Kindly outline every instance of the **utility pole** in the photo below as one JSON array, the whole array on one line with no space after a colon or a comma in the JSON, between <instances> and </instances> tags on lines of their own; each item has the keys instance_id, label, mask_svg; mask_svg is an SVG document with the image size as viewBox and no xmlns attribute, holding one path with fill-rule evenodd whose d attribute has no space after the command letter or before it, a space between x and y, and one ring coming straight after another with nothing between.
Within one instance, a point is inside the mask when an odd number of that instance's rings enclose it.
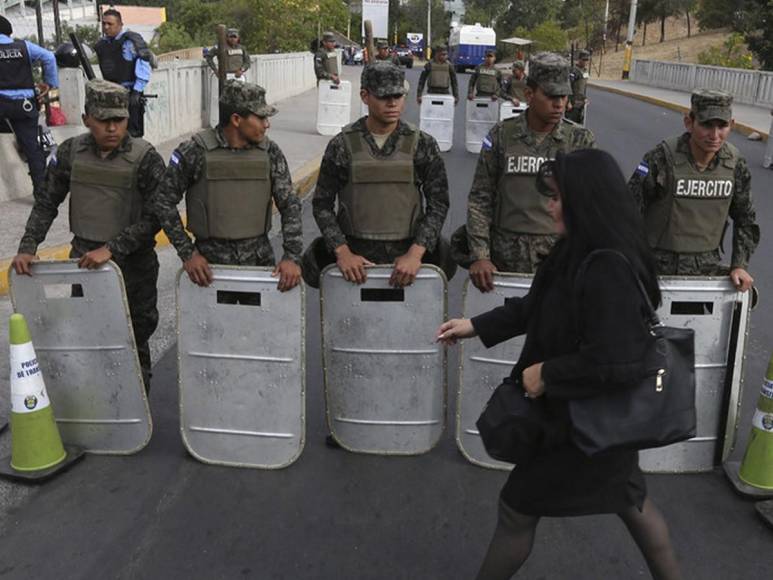
<instances>
[{"instance_id":1,"label":"utility pole","mask_svg":"<svg viewBox=\"0 0 773 580\"><path fill-rule=\"evenodd\" d=\"M40 46L44 46L44 33L42 15L42 0L37 0L35 7L37 25L37 29L38 35L37 42Z\"/></svg>"},{"instance_id":2,"label":"utility pole","mask_svg":"<svg viewBox=\"0 0 773 580\"><path fill-rule=\"evenodd\" d=\"M53 12L55 28L55 37L57 46L61 45L62 39L62 34L60 13L59 0L52 0Z\"/></svg>"},{"instance_id":3,"label":"utility pole","mask_svg":"<svg viewBox=\"0 0 773 580\"><path fill-rule=\"evenodd\" d=\"M626 42L622 75L622 79L627 80L629 76L632 60L633 42L635 30L636 20L637 0L631 0L631 4L628 27Z\"/></svg>"}]
</instances>

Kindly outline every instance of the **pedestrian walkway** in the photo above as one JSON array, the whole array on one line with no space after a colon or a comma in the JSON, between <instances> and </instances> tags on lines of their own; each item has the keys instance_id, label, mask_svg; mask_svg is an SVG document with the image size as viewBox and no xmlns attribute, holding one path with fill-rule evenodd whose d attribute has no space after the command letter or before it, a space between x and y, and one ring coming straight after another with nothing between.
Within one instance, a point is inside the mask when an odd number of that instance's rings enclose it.
<instances>
[{"instance_id":1,"label":"pedestrian walkway","mask_svg":"<svg viewBox=\"0 0 773 580\"><path fill-rule=\"evenodd\" d=\"M690 105L690 93L654 87L621 80L592 80L588 84L595 88L638 99L681 112L688 112ZM767 139L773 124L772 110L766 108L738 103L733 103L733 110L737 131L747 136L755 131Z\"/></svg>"}]
</instances>

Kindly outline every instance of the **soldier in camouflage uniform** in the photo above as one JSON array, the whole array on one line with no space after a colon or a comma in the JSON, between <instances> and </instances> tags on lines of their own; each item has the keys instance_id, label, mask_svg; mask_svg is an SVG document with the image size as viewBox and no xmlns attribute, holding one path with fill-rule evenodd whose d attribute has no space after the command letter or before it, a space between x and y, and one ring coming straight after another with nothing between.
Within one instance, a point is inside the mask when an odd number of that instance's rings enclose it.
<instances>
[{"instance_id":1,"label":"soldier in camouflage uniform","mask_svg":"<svg viewBox=\"0 0 773 580\"><path fill-rule=\"evenodd\" d=\"M575 66L570 70L570 81L572 92L570 99L571 108L568 108L565 117L570 120L580 124L584 124L585 114L585 110L587 103L586 93L587 87L587 81L589 77L588 68L590 53L586 50L580 50L578 54L578 59Z\"/></svg>"},{"instance_id":2,"label":"soldier in camouflage uniform","mask_svg":"<svg viewBox=\"0 0 773 580\"><path fill-rule=\"evenodd\" d=\"M323 158L313 201L313 213L323 237L316 239L303 255L303 275L309 286L318 287L320 273L326 265L336 263L348 282L363 283L366 278L365 266L376 264L395 264L390 283L396 287L410 285L423 262L439 265L450 280L456 267L450 258L447 243L439 237L449 207L448 184L444 165L435 138L400 120L405 99L404 72L392 64L378 63L365 66L361 79L361 97L369 109L369 115L344 128L328 145Z\"/></svg>"},{"instance_id":3,"label":"soldier in camouflage uniform","mask_svg":"<svg viewBox=\"0 0 773 580\"><path fill-rule=\"evenodd\" d=\"M417 102L421 105L425 84L427 84L427 94L449 94L449 89L457 104L459 98L458 85L458 80L453 65L448 62L448 52L446 47L439 46L433 51L432 60L426 64L420 75L417 91Z\"/></svg>"},{"instance_id":4,"label":"soldier in camouflage uniform","mask_svg":"<svg viewBox=\"0 0 773 580\"><path fill-rule=\"evenodd\" d=\"M501 94L502 75L500 70L495 67L495 63L496 55L495 51L489 49L485 53L484 63L477 66L470 78L468 90L468 101L477 98L489 97L495 101Z\"/></svg>"},{"instance_id":5,"label":"soldier in camouflage uniform","mask_svg":"<svg viewBox=\"0 0 773 580\"><path fill-rule=\"evenodd\" d=\"M250 54L240 45L239 32L237 28L228 28L226 36L226 58L225 71L229 78L243 79L243 75L250 67ZM218 66L214 60L218 58L219 46L215 46L207 51L205 59L211 70L216 74L218 73Z\"/></svg>"},{"instance_id":6,"label":"soldier in camouflage uniform","mask_svg":"<svg viewBox=\"0 0 773 580\"><path fill-rule=\"evenodd\" d=\"M456 262L469 269L472 282L482 291L493 290L493 271L533 273L539 262L549 251L556 240L553 221L547 209L547 198L539 194L536 185L536 175L542 162L554 158L558 151L567 152L596 146L591 132L562 119L570 90L568 78L569 68L567 60L556 54L543 52L532 56L526 92L529 108L520 116L498 123L484 140L468 200L467 224L455 232L451 242Z\"/></svg>"},{"instance_id":7,"label":"soldier in camouflage uniform","mask_svg":"<svg viewBox=\"0 0 773 580\"><path fill-rule=\"evenodd\" d=\"M117 84L101 80L87 82L84 121L90 132L65 140L47 166L45 188L36 199L12 266L20 274L30 274L29 264L34 260L38 245L42 243L66 196L70 192L70 228L74 235L70 257L79 259L79 267L95 269L111 259L120 267L125 283L132 324L146 388L150 386L151 359L148 341L158 325L157 295L158 261L154 248L155 236L160 227L149 207L148 202L164 173L164 161L149 142L128 135L129 91Z\"/></svg>"},{"instance_id":8,"label":"soldier in camouflage uniform","mask_svg":"<svg viewBox=\"0 0 773 580\"><path fill-rule=\"evenodd\" d=\"M760 232L752 202L751 175L746 161L735 146L726 141L733 125L731 94L716 90L698 89L691 95L691 111L683 118L687 132L663 141L646 154L629 181L629 186L643 212L648 241L654 250L659 275L729 275L738 290L746 291L753 285L753 279L747 271L749 260L759 241ZM732 252L730 268L720 265L720 251L728 216L733 220Z\"/></svg>"},{"instance_id":9,"label":"soldier in camouflage uniform","mask_svg":"<svg viewBox=\"0 0 773 580\"><path fill-rule=\"evenodd\" d=\"M394 54L390 54L388 41L382 39L377 41L376 46L376 51L375 60L381 62L388 62L398 66L400 65L398 57Z\"/></svg>"},{"instance_id":10,"label":"soldier in camouflage uniform","mask_svg":"<svg viewBox=\"0 0 773 580\"><path fill-rule=\"evenodd\" d=\"M521 105L521 103L526 104L526 99L525 92L527 84L525 72L525 63L520 60L515 60L512 65L512 76L506 79L503 85L503 93L504 97L510 99L515 106Z\"/></svg>"},{"instance_id":11,"label":"soldier in camouflage uniform","mask_svg":"<svg viewBox=\"0 0 773 580\"><path fill-rule=\"evenodd\" d=\"M166 172L151 202L151 207L183 262L183 267L193 282L202 286L208 286L213 279L209 263L245 266L275 266L275 257L267 234L272 224L272 200L281 214L284 255L272 274L279 277L278 288L282 291L290 290L299 283L302 246L301 204L293 189L288 165L280 148L265 136L270 117L278 111L265 102L265 90L260 86L229 79L225 84L219 103L220 123L215 129L203 129L191 139L179 145L172 155ZM186 200L188 229L195 235L194 243L186 233L176 207L185 194ZM248 297L226 294L225 301L248 303Z\"/></svg>"},{"instance_id":12,"label":"soldier in camouflage uniform","mask_svg":"<svg viewBox=\"0 0 773 580\"><path fill-rule=\"evenodd\" d=\"M329 80L336 84L340 84L340 73L338 63L337 53L335 50L335 37L332 32L325 32L323 35L320 49L316 52L314 61L315 73L318 82L321 80Z\"/></svg>"}]
</instances>

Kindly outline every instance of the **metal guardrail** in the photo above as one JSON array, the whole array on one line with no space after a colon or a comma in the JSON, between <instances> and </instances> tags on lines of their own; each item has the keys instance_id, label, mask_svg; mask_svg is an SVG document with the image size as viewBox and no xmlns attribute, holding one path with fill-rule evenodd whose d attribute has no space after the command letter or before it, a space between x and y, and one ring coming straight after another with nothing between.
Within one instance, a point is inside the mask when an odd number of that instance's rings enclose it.
<instances>
[{"instance_id":1,"label":"metal guardrail","mask_svg":"<svg viewBox=\"0 0 773 580\"><path fill-rule=\"evenodd\" d=\"M769 72L682 63L635 59L632 68L630 78L632 82L657 87L688 92L698 87L726 90L733 94L737 102L760 106L773 106L773 73Z\"/></svg>"}]
</instances>

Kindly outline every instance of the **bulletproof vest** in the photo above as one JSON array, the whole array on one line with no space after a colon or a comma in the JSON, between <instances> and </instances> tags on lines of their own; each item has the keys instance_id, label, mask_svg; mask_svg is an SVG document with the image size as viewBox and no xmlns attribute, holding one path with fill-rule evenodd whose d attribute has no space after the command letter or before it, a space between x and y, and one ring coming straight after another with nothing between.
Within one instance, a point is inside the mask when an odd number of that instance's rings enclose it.
<instances>
[{"instance_id":1,"label":"bulletproof vest","mask_svg":"<svg viewBox=\"0 0 773 580\"><path fill-rule=\"evenodd\" d=\"M101 158L86 141L90 135L87 134L74 138L72 145L70 187L70 228L73 234L84 239L99 242L106 242L114 238L129 226L141 220L143 200L137 188L137 178L139 166L143 157L152 147L150 143L138 138L130 138L128 149L111 158Z\"/></svg>"},{"instance_id":2,"label":"bulletproof vest","mask_svg":"<svg viewBox=\"0 0 773 580\"><path fill-rule=\"evenodd\" d=\"M344 141L351 158L348 182L339 196L338 222L345 235L363 239L382 240L404 240L412 237L415 222L422 216L421 195L415 183L414 168L414 156L419 138L419 131L412 127L412 135L400 135L393 154L387 158L377 158L373 156L362 132L350 126L343 128Z\"/></svg>"},{"instance_id":3,"label":"bulletproof vest","mask_svg":"<svg viewBox=\"0 0 773 580\"><path fill-rule=\"evenodd\" d=\"M98 41L95 46L101 72L104 79L113 82L120 84L124 84L136 81L135 70L135 60L128 61L123 58L123 45L126 40L131 40L123 37L116 40L108 40L103 38Z\"/></svg>"},{"instance_id":4,"label":"bulletproof vest","mask_svg":"<svg viewBox=\"0 0 773 580\"><path fill-rule=\"evenodd\" d=\"M242 47L232 48L228 47L226 51L226 72L231 73L237 72L242 68L243 62L244 49Z\"/></svg>"},{"instance_id":5,"label":"bulletproof vest","mask_svg":"<svg viewBox=\"0 0 773 580\"><path fill-rule=\"evenodd\" d=\"M720 153L727 152L729 156L720 157L714 169L699 172L692 164L687 153L677 150L679 136L663 142L668 167L665 186L666 195L656 200L648 207L644 217L648 240L652 247L679 253L689 253L715 251L719 246L734 192L735 170L739 156L736 148L726 143Z\"/></svg>"},{"instance_id":6,"label":"bulletproof vest","mask_svg":"<svg viewBox=\"0 0 773 580\"><path fill-rule=\"evenodd\" d=\"M574 72L576 73L577 77L572 84L573 93L572 98L573 102L584 102L586 97L586 89L588 73L577 67Z\"/></svg>"},{"instance_id":7,"label":"bulletproof vest","mask_svg":"<svg viewBox=\"0 0 773 580\"><path fill-rule=\"evenodd\" d=\"M337 55L336 51L326 52L323 51L323 64L324 70L328 73L332 75L339 75Z\"/></svg>"},{"instance_id":8,"label":"bulletproof vest","mask_svg":"<svg viewBox=\"0 0 773 580\"><path fill-rule=\"evenodd\" d=\"M497 187L496 203L494 224L498 229L515 234L555 234L554 222L547 210L548 197L540 194L536 186L536 174L543 162L553 159L559 150L568 151L569 138L562 142L556 142L549 134L540 145L527 146L521 138L525 117L505 120L502 125L500 146L504 152L504 163Z\"/></svg>"},{"instance_id":9,"label":"bulletproof vest","mask_svg":"<svg viewBox=\"0 0 773 580\"><path fill-rule=\"evenodd\" d=\"M508 96L517 98L520 102L525 100L525 89L527 85L525 76L522 80L517 80L512 76L508 88Z\"/></svg>"},{"instance_id":10,"label":"bulletproof vest","mask_svg":"<svg viewBox=\"0 0 773 580\"><path fill-rule=\"evenodd\" d=\"M476 85L476 94L489 95L496 93L498 87L498 83L496 75L496 69L490 68L479 67L477 72L478 74Z\"/></svg>"},{"instance_id":11,"label":"bulletproof vest","mask_svg":"<svg viewBox=\"0 0 773 580\"><path fill-rule=\"evenodd\" d=\"M0 44L0 90L9 89L34 89L35 86L27 47L25 42L17 40L9 44Z\"/></svg>"},{"instance_id":12,"label":"bulletproof vest","mask_svg":"<svg viewBox=\"0 0 773 580\"><path fill-rule=\"evenodd\" d=\"M447 90L450 86L450 66L448 62L440 63L433 61L430 64L430 72L428 85L430 89L436 89Z\"/></svg>"},{"instance_id":13,"label":"bulletproof vest","mask_svg":"<svg viewBox=\"0 0 773 580\"><path fill-rule=\"evenodd\" d=\"M270 164L268 154L268 140L264 142L266 148L256 147L248 149L234 150L221 147L215 129L206 129L194 135L193 139L205 149L203 172L198 181L187 190L186 199L188 228L199 239L215 238L228 239L245 239L267 234L271 226L271 191Z\"/></svg>"}]
</instances>

